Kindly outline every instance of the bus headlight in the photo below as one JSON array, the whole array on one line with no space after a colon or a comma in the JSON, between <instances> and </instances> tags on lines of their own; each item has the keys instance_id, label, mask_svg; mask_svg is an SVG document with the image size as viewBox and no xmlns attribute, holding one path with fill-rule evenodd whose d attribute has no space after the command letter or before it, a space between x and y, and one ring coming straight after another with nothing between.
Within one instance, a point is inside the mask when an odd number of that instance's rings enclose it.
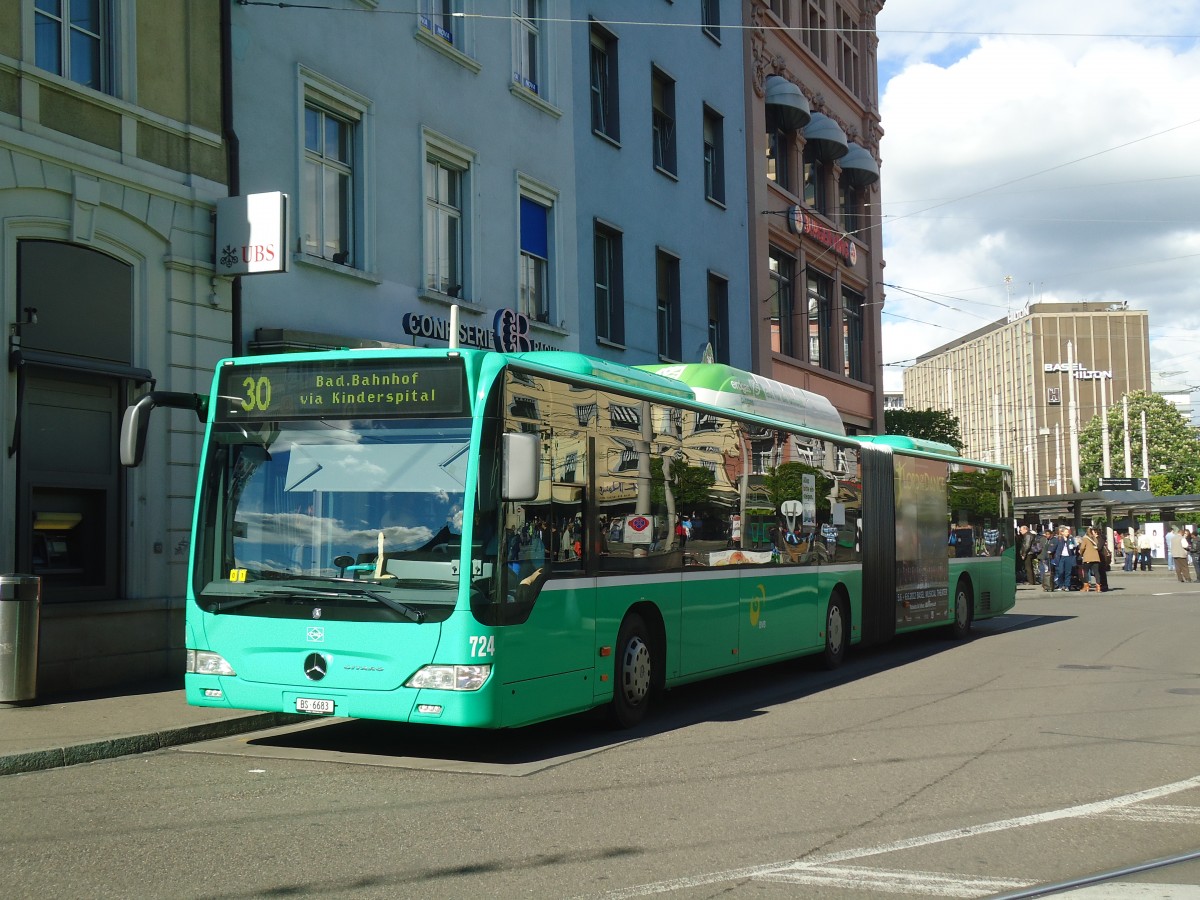
<instances>
[{"instance_id":1,"label":"bus headlight","mask_svg":"<svg viewBox=\"0 0 1200 900\"><path fill-rule=\"evenodd\" d=\"M479 690L490 676L492 665L431 665L420 668L405 684L406 687L438 690L471 691Z\"/></svg>"},{"instance_id":2,"label":"bus headlight","mask_svg":"<svg viewBox=\"0 0 1200 900\"><path fill-rule=\"evenodd\" d=\"M208 651L192 650L188 649L186 653L186 674L199 674L229 676L237 675L232 667L223 657L216 653Z\"/></svg>"}]
</instances>

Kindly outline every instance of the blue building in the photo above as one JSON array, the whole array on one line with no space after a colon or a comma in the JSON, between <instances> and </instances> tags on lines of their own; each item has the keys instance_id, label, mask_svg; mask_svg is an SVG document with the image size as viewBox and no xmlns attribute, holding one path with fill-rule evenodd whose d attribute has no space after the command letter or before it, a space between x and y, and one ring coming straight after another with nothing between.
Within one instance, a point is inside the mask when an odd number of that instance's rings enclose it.
<instances>
[{"instance_id":1,"label":"blue building","mask_svg":"<svg viewBox=\"0 0 1200 900\"><path fill-rule=\"evenodd\" d=\"M459 308L459 338L465 344L496 347L496 315L517 316L525 346L579 350L633 363L694 359L710 341L720 358L749 365L749 335L744 316L747 260L742 44L721 36L720 21L737 22L738 2L638 5L638 24L601 24L629 17L629 3L540 0L484 4L455 0L368 3L345 0L335 10L238 5L233 12L234 127L238 143L240 194L280 191L290 197L288 272L242 278L236 338L247 351L347 345L446 345L452 304Z\"/></svg>"}]
</instances>

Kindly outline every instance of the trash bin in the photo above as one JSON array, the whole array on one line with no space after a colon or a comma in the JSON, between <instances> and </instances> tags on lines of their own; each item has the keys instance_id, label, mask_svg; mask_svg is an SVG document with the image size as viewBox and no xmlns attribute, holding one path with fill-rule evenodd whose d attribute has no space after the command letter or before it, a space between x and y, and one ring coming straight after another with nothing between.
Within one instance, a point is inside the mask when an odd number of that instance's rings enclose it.
<instances>
[{"instance_id":1,"label":"trash bin","mask_svg":"<svg viewBox=\"0 0 1200 900\"><path fill-rule=\"evenodd\" d=\"M41 578L31 575L7 574L0 576L0 703L20 703L36 698Z\"/></svg>"}]
</instances>

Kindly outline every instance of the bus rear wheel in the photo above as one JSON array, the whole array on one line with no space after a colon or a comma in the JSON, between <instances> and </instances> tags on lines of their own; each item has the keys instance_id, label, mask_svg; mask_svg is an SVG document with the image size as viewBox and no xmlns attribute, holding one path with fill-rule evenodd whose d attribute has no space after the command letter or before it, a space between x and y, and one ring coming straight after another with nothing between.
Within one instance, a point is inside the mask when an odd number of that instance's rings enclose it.
<instances>
[{"instance_id":1,"label":"bus rear wheel","mask_svg":"<svg viewBox=\"0 0 1200 900\"><path fill-rule=\"evenodd\" d=\"M652 647L646 625L638 613L630 613L624 620L618 633L616 648L614 672L615 679L611 713L613 721L620 727L629 728L639 724L644 718L649 707L653 684L654 666Z\"/></svg>"},{"instance_id":2,"label":"bus rear wheel","mask_svg":"<svg viewBox=\"0 0 1200 900\"><path fill-rule=\"evenodd\" d=\"M839 592L831 596L828 606L825 624L825 645L822 657L824 666L828 669L834 669L841 665L845 657L848 637L848 611L845 598Z\"/></svg>"},{"instance_id":3,"label":"bus rear wheel","mask_svg":"<svg viewBox=\"0 0 1200 900\"><path fill-rule=\"evenodd\" d=\"M948 636L954 640L963 640L969 637L973 621L973 596L969 584L964 580L960 579L955 590L955 600L954 619L948 630Z\"/></svg>"}]
</instances>

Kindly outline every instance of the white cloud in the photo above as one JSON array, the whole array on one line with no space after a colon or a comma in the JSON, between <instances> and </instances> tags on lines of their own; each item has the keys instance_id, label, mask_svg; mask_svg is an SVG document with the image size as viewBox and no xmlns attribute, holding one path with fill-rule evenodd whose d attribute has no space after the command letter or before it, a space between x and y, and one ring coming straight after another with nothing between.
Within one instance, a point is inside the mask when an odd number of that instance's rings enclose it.
<instances>
[{"instance_id":1,"label":"white cloud","mask_svg":"<svg viewBox=\"0 0 1200 900\"><path fill-rule=\"evenodd\" d=\"M965 4L951 0L913 0L888 4L879 18L881 74L881 112L885 134L881 148L886 280L933 301L889 288L884 316L884 361L907 360L1020 308L1027 300L1123 300L1150 311L1153 369L1181 369L1196 354L1200 323L1200 88L1200 14L1183 2L1060 4L1019 0L994 4ZM900 369L887 368L887 389L900 389Z\"/></svg>"}]
</instances>

